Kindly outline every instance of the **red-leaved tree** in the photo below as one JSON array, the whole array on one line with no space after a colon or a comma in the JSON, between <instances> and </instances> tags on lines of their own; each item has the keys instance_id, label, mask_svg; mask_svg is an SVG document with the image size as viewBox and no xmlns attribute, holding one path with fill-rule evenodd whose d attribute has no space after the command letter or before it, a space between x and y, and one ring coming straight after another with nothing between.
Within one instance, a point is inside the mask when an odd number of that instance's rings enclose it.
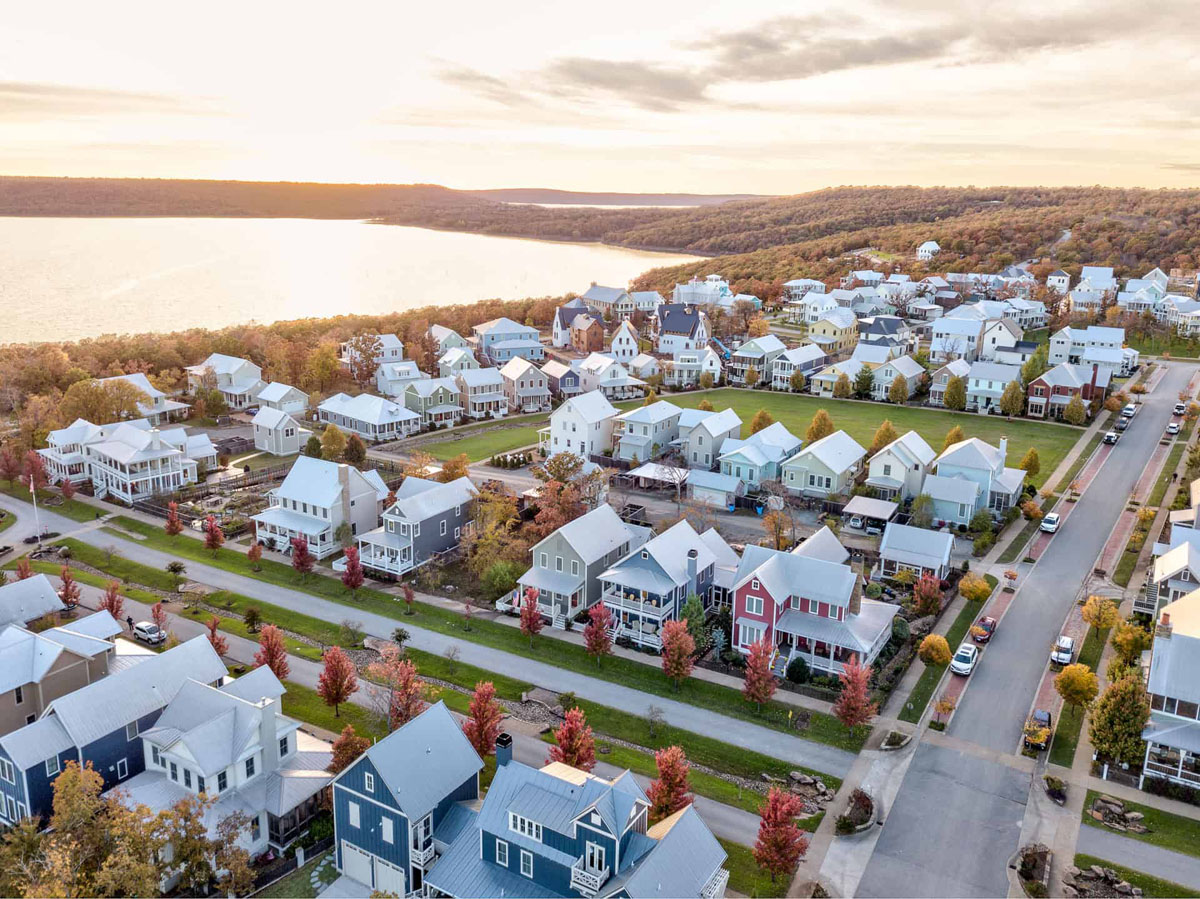
<instances>
[{"instance_id":1,"label":"red-leaved tree","mask_svg":"<svg viewBox=\"0 0 1200 899\"><path fill-rule=\"evenodd\" d=\"M759 867L770 874L773 884L780 875L790 877L795 870L800 858L806 853L809 841L806 833L797 826L795 819L804 809L798 796L777 787L771 787L760 809L760 822L757 839L753 849L753 856Z\"/></svg>"},{"instance_id":2,"label":"red-leaved tree","mask_svg":"<svg viewBox=\"0 0 1200 899\"><path fill-rule=\"evenodd\" d=\"M61 584L58 593L59 598L68 610L76 608L81 595L81 590L73 575L69 565L63 565L60 572Z\"/></svg>"},{"instance_id":3,"label":"red-leaved tree","mask_svg":"<svg viewBox=\"0 0 1200 899\"><path fill-rule=\"evenodd\" d=\"M69 478L65 478L59 487L60 493L64 500L71 501L77 492L75 487Z\"/></svg>"},{"instance_id":4,"label":"red-leaved tree","mask_svg":"<svg viewBox=\"0 0 1200 899\"><path fill-rule=\"evenodd\" d=\"M772 645L765 636L750 646L746 664L743 695L747 701L755 703L761 712L762 705L769 701L775 693L777 682L771 668Z\"/></svg>"},{"instance_id":5,"label":"red-leaved tree","mask_svg":"<svg viewBox=\"0 0 1200 899\"><path fill-rule=\"evenodd\" d=\"M555 732L555 744L550 747L547 762L560 762L575 768L590 772L595 764L595 745L592 728L587 724L584 712L580 708L576 707L567 711L563 723Z\"/></svg>"},{"instance_id":6,"label":"red-leaved tree","mask_svg":"<svg viewBox=\"0 0 1200 899\"><path fill-rule=\"evenodd\" d=\"M120 592L121 586L117 580L110 580L106 586L104 594L97 608L109 612L116 621L122 621L124 609L124 598Z\"/></svg>"},{"instance_id":7,"label":"red-leaved tree","mask_svg":"<svg viewBox=\"0 0 1200 899\"><path fill-rule=\"evenodd\" d=\"M662 671L673 682L675 689L679 690L682 680L690 676L693 666L693 656L696 644L687 629L687 619L678 621L669 621L664 624L661 631L662 639Z\"/></svg>"},{"instance_id":8,"label":"red-leaved tree","mask_svg":"<svg viewBox=\"0 0 1200 899\"><path fill-rule=\"evenodd\" d=\"M17 564L16 572L18 580L28 579L34 575L29 558L21 558Z\"/></svg>"},{"instance_id":9,"label":"red-leaved tree","mask_svg":"<svg viewBox=\"0 0 1200 899\"><path fill-rule=\"evenodd\" d=\"M166 520L163 527L165 532L168 536L175 537L182 533L184 526L178 515L178 503L172 500L168 505L168 512Z\"/></svg>"},{"instance_id":10,"label":"red-leaved tree","mask_svg":"<svg viewBox=\"0 0 1200 899\"><path fill-rule=\"evenodd\" d=\"M26 455L22 483L33 492L43 489L48 483L48 477L42 456L36 450L30 450Z\"/></svg>"},{"instance_id":11,"label":"red-leaved tree","mask_svg":"<svg viewBox=\"0 0 1200 899\"><path fill-rule=\"evenodd\" d=\"M0 478L7 482L10 488L22 477L22 463L20 457L11 446L5 446L0 452Z\"/></svg>"},{"instance_id":12,"label":"red-leaved tree","mask_svg":"<svg viewBox=\"0 0 1200 899\"><path fill-rule=\"evenodd\" d=\"M655 752L655 759L658 776L648 787L647 796L650 802L649 816L652 823L660 821L690 804L693 800L689 777L690 766L681 747L677 746L670 746Z\"/></svg>"},{"instance_id":13,"label":"red-leaved tree","mask_svg":"<svg viewBox=\"0 0 1200 899\"><path fill-rule=\"evenodd\" d=\"M359 736L355 732L353 726L348 724L334 741L331 748L332 752L331 761L326 770L333 774L339 773L351 764L371 746L371 742L368 738Z\"/></svg>"},{"instance_id":14,"label":"red-leaved tree","mask_svg":"<svg viewBox=\"0 0 1200 899\"><path fill-rule=\"evenodd\" d=\"M165 632L167 629L168 619L168 615L163 602L157 602L151 609L151 617L154 624L161 630Z\"/></svg>"},{"instance_id":15,"label":"red-leaved tree","mask_svg":"<svg viewBox=\"0 0 1200 899\"><path fill-rule=\"evenodd\" d=\"M318 681L317 692L321 699L335 709L335 717L339 717L339 705L348 701L358 689L357 674L354 664L346 653L338 645L327 649L324 655L324 665Z\"/></svg>"},{"instance_id":16,"label":"red-leaved tree","mask_svg":"<svg viewBox=\"0 0 1200 899\"><path fill-rule=\"evenodd\" d=\"M856 654L852 659L844 664L839 676L841 683L841 690L833 708L834 715L849 729L868 723L877 713L877 705L869 699L869 683L872 671L869 666L862 666Z\"/></svg>"},{"instance_id":17,"label":"red-leaved tree","mask_svg":"<svg viewBox=\"0 0 1200 899\"><path fill-rule=\"evenodd\" d=\"M610 631L612 617L610 609L602 603L598 603L589 610L589 621L583 631L583 637L587 654L595 658L598 667L600 667L602 658L612 653L612 641Z\"/></svg>"},{"instance_id":18,"label":"red-leaved tree","mask_svg":"<svg viewBox=\"0 0 1200 899\"><path fill-rule=\"evenodd\" d=\"M395 644L383 647L380 660L369 665L366 670L367 676L380 686L376 694L382 698L385 716L390 730L396 729L419 715L428 705L426 698L429 694L429 687L418 675L416 664L401 654L401 650Z\"/></svg>"},{"instance_id":19,"label":"red-leaved tree","mask_svg":"<svg viewBox=\"0 0 1200 899\"><path fill-rule=\"evenodd\" d=\"M252 570L257 571L261 570L260 561L262 557L263 549L258 542L252 543L247 552L247 558L251 566Z\"/></svg>"},{"instance_id":20,"label":"red-leaved tree","mask_svg":"<svg viewBox=\"0 0 1200 899\"><path fill-rule=\"evenodd\" d=\"M315 566L315 558L309 549L308 541L303 537L297 537L291 539L292 553L292 568L304 578L311 574Z\"/></svg>"},{"instance_id":21,"label":"red-leaved tree","mask_svg":"<svg viewBox=\"0 0 1200 899\"><path fill-rule=\"evenodd\" d=\"M344 549L344 555L346 566L341 578L343 584L350 592L352 596L356 598L356 592L363 584L365 579L358 548L354 545Z\"/></svg>"},{"instance_id":22,"label":"red-leaved tree","mask_svg":"<svg viewBox=\"0 0 1200 899\"><path fill-rule=\"evenodd\" d=\"M221 547L225 541L225 536L214 516L209 515L206 520L204 528L205 540L205 546L212 554L215 559Z\"/></svg>"},{"instance_id":23,"label":"red-leaved tree","mask_svg":"<svg viewBox=\"0 0 1200 899\"><path fill-rule=\"evenodd\" d=\"M220 656L224 656L228 650L228 641L219 631L220 620L217 616L213 616L207 624L207 637L214 651Z\"/></svg>"},{"instance_id":24,"label":"red-leaved tree","mask_svg":"<svg viewBox=\"0 0 1200 899\"><path fill-rule=\"evenodd\" d=\"M464 733L482 758L495 753L496 740L499 735L503 713L495 697L495 689L492 682L484 681L477 684L468 709L468 715L462 725Z\"/></svg>"},{"instance_id":25,"label":"red-leaved tree","mask_svg":"<svg viewBox=\"0 0 1200 899\"><path fill-rule=\"evenodd\" d=\"M942 594L939 579L927 572L913 585L913 597L915 610L919 615L924 616L937 614L941 609Z\"/></svg>"},{"instance_id":26,"label":"red-leaved tree","mask_svg":"<svg viewBox=\"0 0 1200 899\"><path fill-rule=\"evenodd\" d=\"M282 633L275 625L265 625L260 633L259 648L254 658L255 666L259 667L264 665L270 668L278 679L285 680L290 671L290 667L287 658L287 652Z\"/></svg>"},{"instance_id":27,"label":"red-leaved tree","mask_svg":"<svg viewBox=\"0 0 1200 899\"><path fill-rule=\"evenodd\" d=\"M404 583L402 587L403 600L406 606L404 614L409 615L414 614L414 608L415 592L410 584Z\"/></svg>"},{"instance_id":28,"label":"red-leaved tree","mask_svg":"<svg viewBox=\"0 0 1200 899\"><path fill-rule=\"evenodd\" d=\"M544 624L537 600L539 593L538 588L528 587L525 592L520 612L520 631L529 638L531 649L534 644L534 638L540 633Z\"/></svg>"}]
</instances>

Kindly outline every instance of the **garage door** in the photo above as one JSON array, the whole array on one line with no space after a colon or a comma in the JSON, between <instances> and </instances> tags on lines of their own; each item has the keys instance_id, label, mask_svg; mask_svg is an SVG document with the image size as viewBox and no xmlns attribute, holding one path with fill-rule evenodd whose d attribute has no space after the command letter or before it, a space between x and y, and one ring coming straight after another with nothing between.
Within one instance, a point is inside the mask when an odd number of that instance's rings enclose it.
<instances>
[{"instance_id":1,"label":"garage door","mask_svg":"<svg viewBox=\"0 0 1200 899\"><path fill-rule=\"evenodd\" d=\"M360 849L342 840L342 872L346 875L368 887L372 886L372 856Z\"/></svg>"},{"instance_id":2,"label":"garage door","mask_svg":"<svg viewBox=\"0 0 1200 899\"><path fill-rule=\"evenodd\" d=\"M374 860L375 870L375 881L374 888L376 892L388 893L400 897L406 896L405 875L401 869L375 856Z\"/></svg>"}]
</instances>

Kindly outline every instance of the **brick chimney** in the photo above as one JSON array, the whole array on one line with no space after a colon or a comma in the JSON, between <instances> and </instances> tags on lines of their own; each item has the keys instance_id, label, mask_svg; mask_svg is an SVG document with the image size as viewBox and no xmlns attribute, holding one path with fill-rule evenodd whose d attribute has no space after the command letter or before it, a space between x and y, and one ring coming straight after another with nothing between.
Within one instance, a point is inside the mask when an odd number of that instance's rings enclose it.
<instances>
[{"instance_id":1,"label":"brick chimney","mask_svg":"<svg viewBox=\"0 0 1200 899\"><path fill-rule=\"evenodd\" d=\"M352 520L351 502L350 491L350 482L349 465L344 463L338 464L338 481L340 489L340 501L343 519L348 525Z\"/></svg>"},{"instance_id":2,"label":"brick chimney","mask_svg":"<svg viewBox=\"0 0 1200 899\"><path fill-rule=\"evenodd\" d=\"M1092 373L1090 384L1089 400L1095 398L1096 384L1098 377L1098 364L1093 362Z\"/></svg>"},{"instance_id":3,"label":"brick chimney","mask_svg":"<svg viewBox=\"0 0 1200 899\"><path fill-rule=\"evenodd\" d=\"M850 598L847 610L847 615L857 615L861 613L862 590L861 580L856 577Z\"/></svg>"},{"instance_id":4,"label":"brick chimney","mask_svg":"<svg viewBox=\"0 0 1200 899\"><path fill-rule=\"evenodd\" d=\"M1172 634L1172 626L1170 622L1170 615L1164 611L1155 630L1155 638L1167 640L1171 638Z\"/></svg>"}]
</instances>

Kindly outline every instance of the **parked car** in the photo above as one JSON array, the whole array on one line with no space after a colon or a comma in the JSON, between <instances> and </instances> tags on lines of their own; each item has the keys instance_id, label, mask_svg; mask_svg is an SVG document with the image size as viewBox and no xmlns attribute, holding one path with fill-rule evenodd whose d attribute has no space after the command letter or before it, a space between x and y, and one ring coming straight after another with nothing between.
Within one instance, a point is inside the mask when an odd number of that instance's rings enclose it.
<instances>
[{"instance_id":1,"label":"parked car","mask_svg":"<svg viewBox=\"0 0 1200 899\"><path fill-rule=\"evenodd\" d=\"M23 539L23 543L30 545L37 543L41 540L50 540L60 536L60 532L50 531L43 531L40 536L36 535L30 535Z\"/></svg>"},{"instance_id":2,"label":"parked car","mask_svg":"<svg viewBox=\"0 0 1200 899\"><path fill-rule=\"evenodd\" d=\"M1175 404L1173 411L1173 415L1182 415L1186 413L1186 406L1184 402L1180 402Z\"/></svg>"},{"instance_id":3,"label":"parked car","mask_svg":"<svg viewBox=\"0 0 1200 899\"><path fill-rule=\"evenodd\" d=\"M1024 745L1031 750L1045 750L1048 746L1053 731L1052 724L1052 717L1050 712L1042 709L1035 709L1028 719L1024 733ZM1044 736L1040 739L1032 739L1031 732L1040 731Z\"/></svg>"},{"instance_id":4,"label":"parked car","mask_svg":"<svg viewBox=\"0 0 1200 899\"><path fill-rule=\"evenodd\" d=\"M1178 422L1173 421L1168 424L1166 429L1166 433L1170 435L1174 435L1178 434L1180 430L1180 426Z\"/></svg>"},{"instance_id":5,"label":"parked car","mask_svg":"<svg viewBox=\"0 0 1200 899\"><path fill-rule=\"evenodd\" d=\"M867 536L880 536L882 533L882 529L877 525L868 525L865 532Z\"/></svg>"},{"instance_id":6,"label":"parked car","mask_svg":"<svg viewBox=\"0 0 1200 899\"><path fill-rule=\"evenodd\" d=\"M1040 524L1040 530L1049 533L1055 533L1059 526L1061 518L1058 512L1051 512L1044 516Z\"/></svg>"},{"instance_id":7,"label":"parked car","mask_svg":"<svg viewBox=\"0 0 1200 899\"><path fill-rule=\"evenodd\" d=\"M1137 409L1137 407L1132 403L1125 405L1121 412L1121 416L1127 418L1131 418L1135 416Z\"/></svg>"},{"instance_id":8,"label":"parked car","mask_svg":"<svg viewBox=\"0 0 1200 899\"><path fill-rule=\"evenodd\" d=\"M1114 427L1117 431L1124 431L1128 428L1130 424L1130 419L1120 418L1115 422Z\"/></svg>"},{"instance_id":9,"label":"parked car","mask_svg":"<svg viewBox=\"0 0 1200 899\"><path fill-rule=\"evenodd\" d=\"M1066 635L1060 635L1056 640L1049 659L1052 663L1064 666L1071 664L1074 658L1074 639Z\"/></svg>"},{"instance_id":10,"label":"parked car","mask_svg":"<svg viewBox=\"0 0 1200 899\"><path fill-rule=\"evenodd\" d=\"M975 668L979 655L979 648L972 643L962 643L950 661L950 669L952 673L965 676L969 676Z\"/></svg>"},{"instance_id":11,"label":"parked car","mask_svg":"<svg viewBox=\"0 0 1200 899\"><path fill-rule=\"evenodd\" d=\"M849 527L860 530L864 528L864 521L862 517L854 514L850 519L848 523Z\"/></svg>"},{"instance_id":12,"label":"parked car","mask_svg":"<svg viewBox=\"0 0 1200 899\"><path fill-rule=\"evenodd\" d=\"M1116 444L1120 435L1115 431L1110 430L1104 435L1103 442L1106 444Z\"/></svg>"},{"instance_id":13,"label":"parked car","mask_svg":"<svg viewBox=\"0 0 1200 899\"><path fill-rule=\"evenodd\" d=\"M4 545L0 547L0 557L1 557L11 552L14 548L10 545Z\"/></svg>"},{"instance_id":14,"label":"parked car","mask_svg":"<svg viewBox=\"0 0 1200 899\"><path fill-rule=\"evenodd\" d=\"M971 636L975 643L981 644L985 644L989 642L998 625L997 619L991 616L983 616L976 622L971 631Z\"/></svg>"},{"instance_id":15,"label":"parked car","mask_svg":"<svg viewBox=\"0 0 1200 899\"><path fill-rule=\"evenodd\" d=\"M167 637L165 632L152 622L146 621L141 621L134 625L133 632L135 639L146 643L150 645L157 645L166 641Z\"/></svg>"}]
</instances>

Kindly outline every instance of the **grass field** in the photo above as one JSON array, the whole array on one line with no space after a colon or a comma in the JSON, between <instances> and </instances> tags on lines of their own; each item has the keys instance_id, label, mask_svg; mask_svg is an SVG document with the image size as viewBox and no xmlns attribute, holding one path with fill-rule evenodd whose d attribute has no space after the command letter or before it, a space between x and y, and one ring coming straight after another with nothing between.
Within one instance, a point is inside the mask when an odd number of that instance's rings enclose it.
<instances>
[{"instance_id":1,"label":"grass field","mask_svg":"<svg viewBox=\"0 0 1200 899\"><path fill-rule=\"evenodd\" d=\"M1161 355L1165 352L1173 357L1192 358L1200 357L1200 342L1173 334L1168 336L1143 336L1128 332L1126 341L1127 345L1143 354L1152 355Z\"/></svg>"},{"instance_id":2,"label":"grass field","mask_svg":"<svg viewBox=\"0 0 1200 899\"><path fill-rule=\"evenodd\" d=\"M545 414L534 414L508 417L500 421L490 421L472 425L465 425L452 430L450 439L419 444L416 448L428 453L439 460L445 460L464 452L474 461L486 460L495 454L514 450L537 442L537 430L547 424L548 418Z\"/></svg>"},{"instance_id":3,"label":"grass field","mask_svg":"<svg viewBox=\"0 0 1200 899\"><path fill-rule=\"evenodd\" d=\"M100 510L88 504L75 499L69 500L63 500L60 505L44 506L45 499L51 497L56 500L60 499L56 493L52 494L44 490L39 490L39 499L43 505L38 507L79 522L95 520L103 514ZM6 483L0 486L0 491L8 495L27 503L31 502L31 497L28 489L18 484L12 485Z\"/></svg>"},{"instance_id":4,"label":"grass field","mask_svg":"<svg viewBox=\"0 0 1200 899\"><path fill-rule=\"evenodd\" d=\"M1121 866L1097 857L1080 853L1075 855L1074 866L1085 870L1091 866L1096 865L1114 870L1120 877L1132 886L1140 888L1143 892L1143 896L1152 899L1196 899L1200 893L1190 888L1138 871Z\"/></svg>"},{"instance_id":5,"label":"grass field","mask_svg":"<svg viewBox=\"0 0 1200 899\"><path fill-rule=\"evenodd\" d=\"M780 878L773 883L770 875L760 870L753 857L752 850L734 842L717 838L728 855L725 866L730 874L728 885L730 890L748 897L778 897L786 895L790 884L790 878Z\"/></svg>"},{"instance_id":6,"label":"grass field","mask_svg":"<svg viewBox=\"0 0 1200 899\"><path fill-rule=\"evenodd\" d=\"M1142 823L1149 829L1148 833L1140 834L1128 832L1121 836L1144 842L1169 850L1195 857L1200 857L1200 820L1177 815L1150 806L1126 801L1125 808L1129 811L1141 812L1145 817ZM1086 812L1091 806L1094 799L1101 794L1089 789L1085 799L1082 821L1085 825L1105 829L1102 824L1089 816Z\"/></svg>"},{"instance_id":7,"label":"grass field","mask_svg":"<svg viewBox=\"0 0 1200 899\"><path fill-rule=\"evenodd\" d=\"M1042 470L1034 480L1038 485L1054 469L1078 439L1082 431L1068 426L1024 420L1009 421L1002 417L953 412L922 407L902 407L885 404L831 399L759 390L751 391L735 388L667 395L663 398L683 408L693 408L706 398L716 409L733 408L744 421L744 432L756 412L763 408L801 438L817 410L824 408L832 418L835 428L842 429L864 446L869 446L880 423L887 418L900 433L916 429L935 450L940 450L947 432L957 425L969 436L977 437L995 445L1003 435L1009 438L1008 465L1015 467L1030 447L1036 447ZM545 426L546 419L542 418L527 426L489 432L423 448L439 458L446 458L465 451L474 462L492 455L536 443L538 429ZM637 407L639 401L615 404L622 409Z\"/></svg>"},{"instance_id":8,"label":"grass field","mask_svg":"<svg viewBox=\"0 0 1200 899\"><path fill-rule=\"evenodd\" d=\"M1081 730L1086 714L1083 708L1063 704L1049 754L1049 761L1068 768L1072 765ZM1096 672L1108 636L1109 630L1100 631L1090 626L1079 653L1078 662L1087 666Z\"/></svg>"},{"instance_id":9,"label":"grass field","mask_svg":"<svg viewBox=\"0 0 1200 899\"><path fill-rule=\"evenodd\" d=\"M331 852L324 852L301 867L255 894L256 899L313 899L317 894L312 885L311 878L314 869L330 856ZM322 868L320 880L323 886L327 886L338 878L339 873L332 863Z\"/></svg>"}]
</instances>

